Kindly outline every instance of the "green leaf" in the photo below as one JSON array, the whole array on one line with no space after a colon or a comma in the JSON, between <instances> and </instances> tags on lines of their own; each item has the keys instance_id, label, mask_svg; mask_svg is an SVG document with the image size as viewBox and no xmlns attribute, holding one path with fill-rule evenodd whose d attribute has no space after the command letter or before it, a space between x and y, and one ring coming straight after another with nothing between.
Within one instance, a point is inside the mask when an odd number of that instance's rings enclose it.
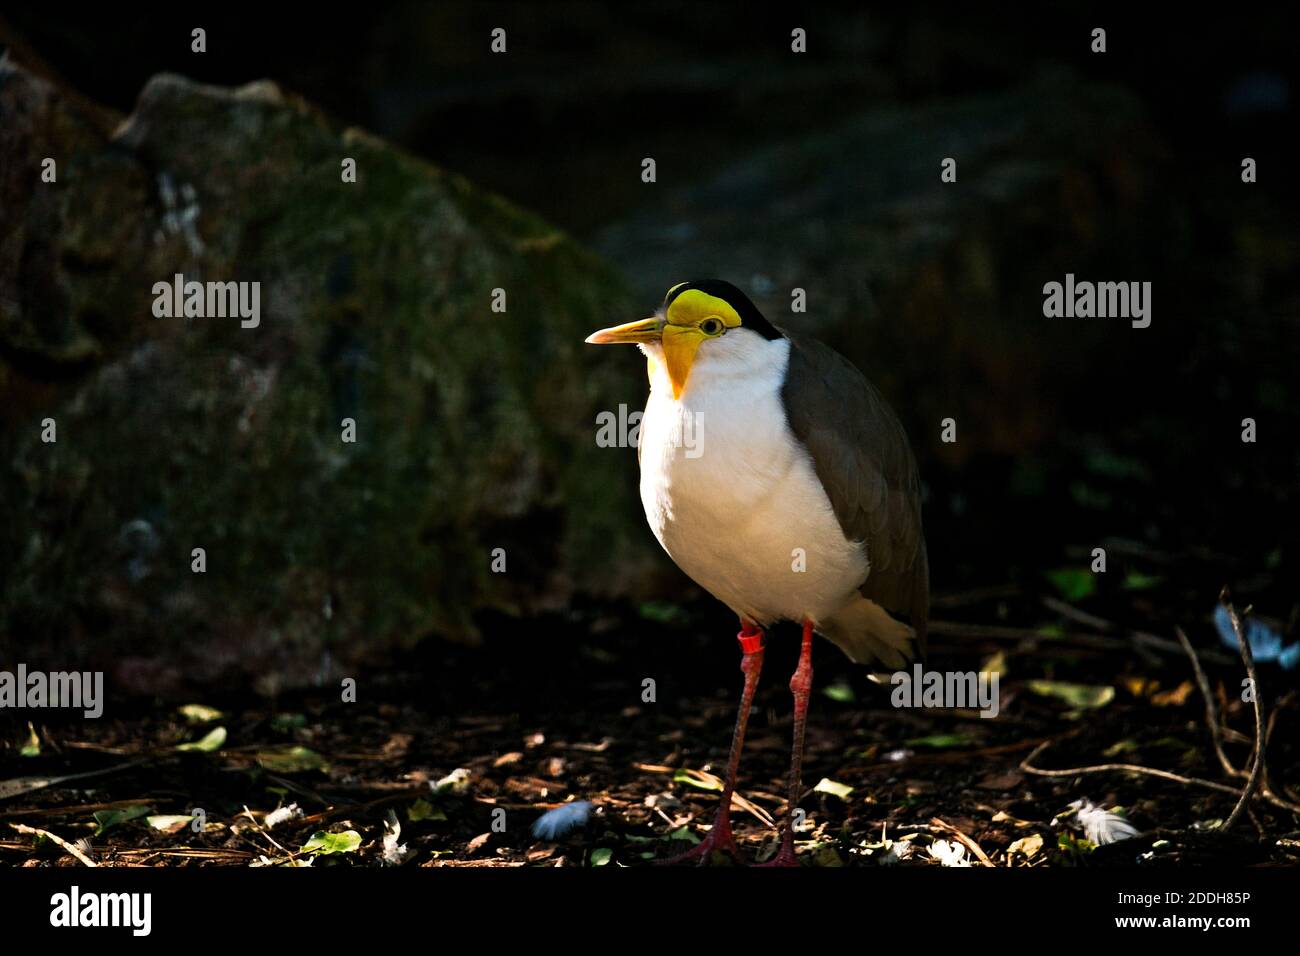
<instances>
[{"instance_id":1,"label":"green leaf","mask_svg":"<svg viewBox=\"0 0 1300 956\"><path fill-rule=\"evenodd\" d=\"M1083 481L1073 481L1069 487L1069 492L1076 503L1082 507L1100 510L1106 510L1111 507L1113 500L1111 495L1093 488Z\"/></svg>"},{"instance_id":2,"label":"green leaf","mask_svg":"<svg viewBox=\"0 0 1300 956\"><path fill-rule=\"evenodd\" d=\"M856 696L851 685L844 681L838 681L822 688L822 693L827 697L835 701L842 703L851 703L856 700Z\"/></svg>"},{"instance_id":3,"label":"green leaf","mask_svg":"<svg viewBox=\"0 0 1300 956\"><path fill-rule=\"evenodd\" d=\"M641 604L638 609L641 617L645 620L664 625L675 626L681 626L689 621L689 616L684 609L673 603L657 601L648 601Z\"/></svg>"},{"instance_id":4,"label":"green leaf","mask_svg":"<svg viewBox=\"0 0 1300 956\"><path fill-rule=\"evenodd\" d=\"M591 851L590 864L593 867L603 866L608 864L612 857L612 850L608 848L598 848Z\"/></svg>"},{"instance_id":5,"label":"green leaf","mask_svg":"<svg viewBox=\"0 0 1300 956\"><path fill-rule=\"evenodd\" d=\"M215 708L199 704L187 704L178 708L178 712L191 724L209 723L223 718L223 713Z\"/></svg>"},{"instance_id":6,"label":"green leaf","mask_svg":"<svg viewBox=\"0 0 1300 956\"><path fill-rule=\"evenodd\" d=\"M1032 680L1027 682L1027 687L1036 694L1061 700L1074 709L1084 710L1101 708L1114 700L1115 692L1114 686L1104 685L1087 685L1056 681L1042 680Z\"/></svg>"},{"instance_id":7,"label":"green leaf","mask_svg":"<svg viewBox=\"0 0 1300 956\"><path fill-rule=\"evenodd\" d=\"M812 865L818 867L827 867L836 868L845 866L843 860L836 848L830 844L822 844L812 850L811 854Z\"/></svg>"},{"instance_id":8,"label":"green leaf","mask_svg":"<svg viewBox=\"0 0 1300 956\"><path fill-rule=\"evenodd\" d=\"M146 806L131 806L126 808L96 811L92 816L98 825L93 836L98 837L119 824L130 821L149 814L151 809Z\"/></svg>"},{"instance_id":9,"label":"green leaf","mask_svg":"<svg viewBox=\"0 0 1300 956\"><path fill-rule=\"evenodd\" d=\"M340 833L332 833L324 831L318 831L301 847L301 852L317 855L329 855L354 852L359 848L362 842L361 836L355 830L347 830Z\"/></svg>"},{"instance_id":10,"label":"green leaf","mask_svg":"<svg viewBox=\"0 0 1300 956\"><path fill-rule=\"evenodd\" d=\"M934 734L905 740L905 746L912 747L921 747L935 749L949 749L969 746L975 743L976 739L972 736L958 733L949 733L945 734Z\"/></svg>"},{"instance_id":11,"label":"green leaf","mask_svg":"<svg viewBox=\"0 0 1300 956\"><path fill-rule=\"evenodd\" d=\"M1118 757L1135 752L1139 749L1139 745L1136 740L1130 738L1126 738L1118 741L1105 749L1101 754L1109 760L1112 760Z\"/></svg>"},{"instance_id":12,"label":"green leaf","mask_svg":"<svg viewBox=\"0 0 1300 956\"><path fill-rule=\"evenodd\" d=\"M198 741L178 745L173 749L183 752L213 752L219 749L225 742L227 738L227 733L224 726L218 726Z\"/></svg>"},{"instance_id":13,"label":"green leaf","mask_svg":"<svg viewBox=\"0 0 1300 956\"><path fill-rule=\"evenodd\" d=\"M1082 600L1092 595L1096 588L1096 578L1089 568L1061 568L1046 572L1047 578L1065 600L1072 603Z\"/></svg>"},{"instance_id":14,"label":"green leaf","mask_svg":"<svg viewBox=\"0 0 1300 956\"><path fill-rule=\"evenodd\" d=\"M1114 453L1104 449L1094 449L1086 455L1086 467L1095 474L1110 478L1125 479L1132 478L1145 480L1150 478L1149 470L1139 459Z\"/></svg>"},{"instance_id":15,"label":"green leaf","mask_svg":"<svg viewBox=\"0 0 1300 956\"><path fill-rule=\"evenodd\" d=\"M853 788L844 784L823 777L814 788L814 792L820 792L829 794L837 797L841 799L847 799L849 795L853 792Z\"/></svg>"},{"instance_id":16,"label":"green leaf","mask_svg":"<svg viewBox=\"0 0 1300 956\"><path fill-rule=\"evenodd\" d=\"M275 714L270 721L271 729L282 734L306 727L307 719L305 715L298 713Z\"/></svg>"},{"instance_id":17,"label":"green leaf","mask_svg":"<svg viewBox=\"0 0 1300 956\"><path fill-rule=\"evenodd\" d=\"M39 737L35 731L33 723L29 721L28 723L29 733L27 741L23 744L19 751L20 756L25 757L35 757L40 755L41 751L41 746Z\"/></svg>"},{"instance_id":18,"label":"green leaf","mask_svg":"<svg viewBox=\"0 0 1300 956\"><path fill-rule=\"evenodd\" d=\"M687 826L682 826L668 833L664 838L667 842L682 841L698 845L701 841Z\"/></svg>"},{"instance_id":19,"label":"green leaf","mask_svg":"<svg viewBox=\"0 0 1300 956\"><path fill-rule=\"evenodd\" d=\"M1058 835L1058 848L1069 858L1079 858L1084 857L1096 850L1096 845L1085 838L1076 838L1067 832L1063 832Z\"/></svg>"},{"instance_id":20,"label":"green leaf","mask_svg":"<svg viewBox=\"0 0 1300 956\"><path fill-rule=\"evenodd\" d=\"M285 774L319 770L324 771L328 769L328 764L321 755L305 747L294 746L259 752L256 759L263 768L274 773Z\"/></svg>"},{"instance_id":21,"label":"green leaf","mask_svg":"<svg viewBox=\"0 0 1300 956\"><path fill-rule=\"evenodd\" d=\"M433 820L438 821L447 819L445 812L428 801L422 798L414 801L407 810L408 821L413 823L425 820Z\"/></svg>"},{"instance_id":22,"label":"green leaf","mask_svg":"<svg viewBox=\"0 0 1300 956\"><path fill-rule=\"evenodd\" d=\"M1152 589L1163 583L1164 578L1156 575L1148 575L1138 571L1132 570L1126 574L1121 586L1124 591L1139 591Z\"/></svg>"}]
</instances>

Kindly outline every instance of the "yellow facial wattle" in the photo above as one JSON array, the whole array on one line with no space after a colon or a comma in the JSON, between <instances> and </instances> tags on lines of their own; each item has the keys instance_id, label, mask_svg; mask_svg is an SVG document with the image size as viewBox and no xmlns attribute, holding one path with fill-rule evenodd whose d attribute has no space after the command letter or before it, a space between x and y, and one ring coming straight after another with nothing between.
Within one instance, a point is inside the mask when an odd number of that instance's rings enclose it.
<instances>
[{"instance_id":1,"label":"yellow facial wattle","mask_svg":"<svg viewBox=\"0 0 1300 956\"><path fill-rule=\"evenodd\" d=\"M585 340L591 344L637 344L660 343L664 363L673 389L674 399L680 399L688 380L700 346L707 338L713 338L741 325L741 318L734 308L725 300L696 289L685 289L669 303L666 314L599 330Z\"/></svg>"}]
</instances>

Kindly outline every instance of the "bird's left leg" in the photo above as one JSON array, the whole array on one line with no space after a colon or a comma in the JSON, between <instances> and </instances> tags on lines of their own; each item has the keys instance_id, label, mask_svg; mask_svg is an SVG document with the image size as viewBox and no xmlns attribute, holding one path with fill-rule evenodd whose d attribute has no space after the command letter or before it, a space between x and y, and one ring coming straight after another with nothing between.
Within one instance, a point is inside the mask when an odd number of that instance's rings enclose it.
<instances>
[{"instance_id":1,"label":"bird's left leg","mask_svg":"<svg viewBox=\"0 0 1300 956\"><path fill-rule=\"evenodd\" d=\"M698 845L682 854L660 862L669 865L687 862L706 863L716 850L738 860L739 852L732 833L730 818L730 811L747 724L763 661L763 631L753 622L742 618L742 631L737 635L742 651L741 671L745 674L741 701L738 711L722 794L713 827Z\"/></svg>"},{"instance_id":2,"label":"bird's left leg","mask_svg":"<svg viewBox=\"0 0 1300 956\"><path fill-rule=\"evenodd\" d=\"M797 803L802 793L801 772L808 705L811 691L813 674L811 658L812 651L813 623L806 619L803 623L802 643L799 662L790 682L790 687L794 700L792 759L789 783L787 813L779 850L776 856L763 866L798 866L794 849L794 817Z\"/></svg>"}]
</instances>

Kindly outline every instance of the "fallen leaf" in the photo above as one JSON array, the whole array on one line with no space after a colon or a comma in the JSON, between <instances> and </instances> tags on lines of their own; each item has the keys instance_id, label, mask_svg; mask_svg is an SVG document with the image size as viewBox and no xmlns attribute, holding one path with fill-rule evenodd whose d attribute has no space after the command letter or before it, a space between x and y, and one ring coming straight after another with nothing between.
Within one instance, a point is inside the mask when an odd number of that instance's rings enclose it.
<instances>
[{"instance_id":1,"label":"fallen leaf","mask_svg":"<svg viewBox=\"0 0 1300 956\"><path fill-rule=\"evenodd\" d=\"M27 740L19 751L20 756L25 757L32 757L39 756L41 752L40 740L34 728L33 723L29 721L28 724L29 735Z\"/></svg>"},{"instance_id":2,"label":"fallen leaf","mask_svg":"<svg viewBox=\"0 0 1300 956\"><path fill-rule=\"evenodd\" d=\"M188 826L195 818L191 815L151 815L146 818L146 822L154 829L167 834L173 834Z\"/></svg>"},{"instance_id":3,"label":"fallen leaf","mask_svg":"<svg viewBox=\"0 0 1300 956\"><path fill-rule=\"evenodd\" d=\"M1013 789L1023 782L1023 775L1017 771L1012 770L1001 773L989 775L979 781L976 785L982 789L1002 791Z\"/></svg>"},{"instance_id":4,"label":"fallen leaf","mask_svg":"<svg viewBox=\"0 0 1300 956\"><path fill-rule=\"evenodd\" d=\"M183 752L213 752L219 749L225 742L227 738L227 731L222 725L211 731L198 741L190 742L177 745L174 749Z\"/></svg>"},{"instance_id":5,"label":"fallen leaf","mask_svg":"<svg viewBox=\"0 0 1300 956\"><path fill-rule=\"evenodd\" d=\"M841 680L826 686L822 688L822 693L827 697L837 702L844 703L851 703L855 701L856 696L851 685L846 682Z\"/></svg>"},{"instance_id":6,"label":"fallen leaf","mask_svg":"<svg viewBox=\"0 0 1300 956\"><path fill-rule=\"evenodd\" d=\"M130 806L126 808L96 811L93 816L98 826L92 835L97 838L113 828L123 823L145 816L150 813L150 808L146 806Z\"/></svg>"},{"instance_id":7,"label":"fallen leaf","mask_svg":"<svg viewBox=\"0 0 1300 956\"><path fill-rule=\"evenodd\" d=\"M1016 840L1008 847L1007 852L1008 857L1023 856L1026 860L1031 859L1043 849L1043 837L1037 833Z\"/></svg>"},{"instance_id":8,"label":"fallen leaf","mask_svg":"<svg viewBox=\"0 0 1300 956\"><path fill-rule=\"evenodd\" d=\"M1017 828L1022 828L1035 825L1032 822L1017 818L1003 811L999 811L991 818L994 823L1008 823Z\"/></svg>"},{"instance_id":9,"label":"fallen leaf","mask_svg":"<svg viewBox=\"0 0 1300 956\"><path fill-rule=\"evenodd\" d=\"M1058 569L1047 572L1046 576L1064 599L1068 602L1074 603L1090 596L1094 593L1096 586L1096 578L1089 568L1084 567Z\"/></svg>"},{"instance_id":10,"label":"fallen leaf","mask_svg":"<svg viewBox=\"0 0 1300 956\"><path fill-rule=\"evenodd\" d=\"M1114 686L1104 685L1088 685L1046 680L1032 680L1026 683L1032 692L1041 696L1056 698L1064 702L1074 709L1096 709L1107 705L1114 699L1115 691Z\"/></svg>"},{"instance_id":11,"label":"fallen leaf","mask_svg":"<svg viewBox=\"0 0 1300 956\"><path fill-rule=\"evenodd\" d=\"M412 823L428 820L438 821L447 819L445 812L428 801L422 798L414 801L410 806L407 813L408 821Z\"/></svg>"},{"instance_id":12,"label":"fallen leaf","mask_svg":"<svg viewBox=\"0 0 1300 956\"><path fill-rule=\"evenodd\" d=\"M814 788L814 792L820 792L829 794L837 797L841 799L847 799L849 795L853 792L853 788L844 784L823 777Z\"/></svg>"},{"instance_id":13,"label":"fallen leaf","mask_svg":"<svg viewBox=\"0 0 1300 956\"><path fill-rule=\"evenodd\" d=\"M1193 683L1189 680L1184 680L1176 688L1151 695L1151 703L1156 707L1177 706L1182 706L1193 692L1195 688Z\"/></svg>"},{"instance_id":14,"label":"fallen leaf","mask_svg":"<svg viewBox=\"0 0 1300 956\"><path fill-rule=\"evenodd\" d=\"M286 748L280 748L259 752L256 759L263 768L277 774L285 774L318 770L323 771L328 770L328 764L321 755L305 747L294 746Z\"/></svg>"},{"instance_id":15,"label":"fallen leaf","mask_svg":"<svg viewBox=\"0 0 1300 956\"><path fill-rule=\"evenodd\" d=\"M205 705L197 704L187 704L178 708L178 712L190 723L194 724L207 723L222 719L224 715L221 711Z\"/></svg>"},{"instance_id":16,"label":"fallen leaf","mask_svg":"<svg viewBox=\"0 0 1300 956\"><path fill-rule=\"evenodd\" d=\"M321 856L354 852L359 848L362 842L361 836L355 830L348 830L338 833L334 833L323 831L316 831L303 847L300 852Z\"/></svg>"}]
</instances>

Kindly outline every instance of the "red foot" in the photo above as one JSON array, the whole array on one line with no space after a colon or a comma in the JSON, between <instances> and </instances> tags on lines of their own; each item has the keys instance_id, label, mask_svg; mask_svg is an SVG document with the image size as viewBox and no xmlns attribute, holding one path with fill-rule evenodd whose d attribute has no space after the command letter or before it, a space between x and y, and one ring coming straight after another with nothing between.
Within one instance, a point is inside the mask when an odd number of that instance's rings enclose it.
<instances>
[{"instance_id":1,"label":"red foot","mask_svg":"<svg viewBox=\"0 0 1300 956\"><path fill-rule=\"evenodd\" d=\"M792 846L787 846L783 844L775 857L771 860L765 863L756 865L756 868L774 868L799 867L795 853Z\"/></svg>"},{"instance_id":2,"label":"red foot","mask_svg":"<svg viewBox=\"0 0 1300 956\"><path fill-rule=\"evenodd\" d=\"M728 824L715 826L699 843L686 852L664 860L656 861L656 865L679 865L693 862L697 865L704 865L710 862L714 851L726 854L736 862L740 862L740 853Z\"/></svg>"}]
</instances>

